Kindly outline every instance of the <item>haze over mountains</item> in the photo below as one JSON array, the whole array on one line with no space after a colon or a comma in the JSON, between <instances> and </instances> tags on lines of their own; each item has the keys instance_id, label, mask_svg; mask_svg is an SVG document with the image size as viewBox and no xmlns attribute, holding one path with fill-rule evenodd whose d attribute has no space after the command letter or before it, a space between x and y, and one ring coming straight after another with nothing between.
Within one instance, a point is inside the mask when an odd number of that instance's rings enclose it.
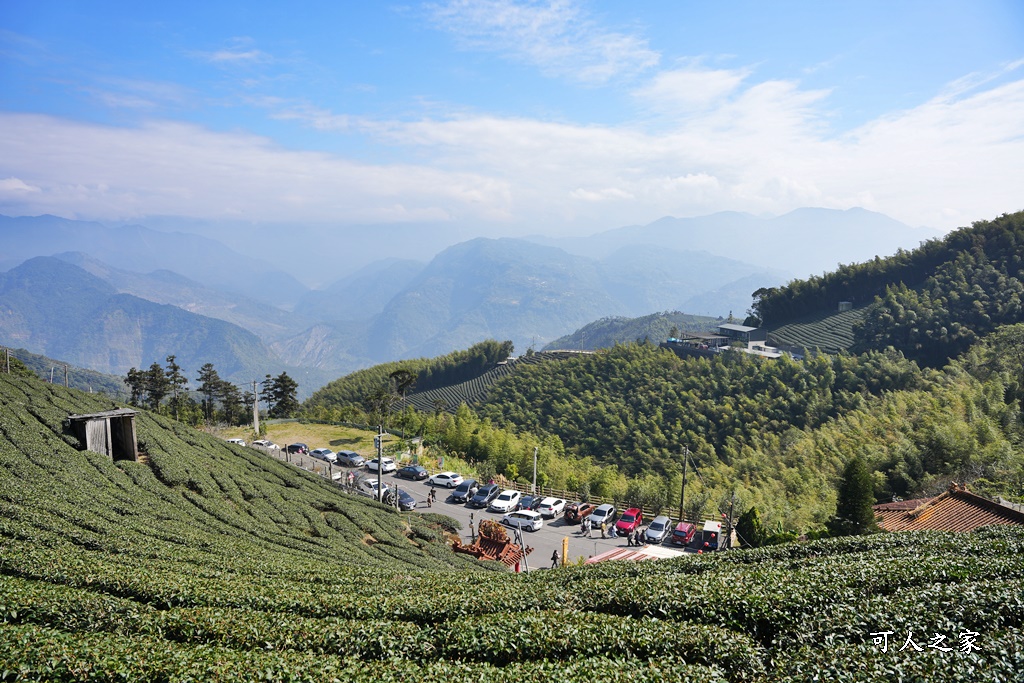
<instances>
[{"instance_id":1,"label":"haze over mountains","mask_svg":"<svg viewBox=\"0 0 1024 683\"><path fill-rule=\"evenodd\" d=\"M441 355L488 338L511 339L519 352L545 344L605 316L641 316L668 309L703 315L744 315L755 289L913 246L935 235L860 209L841 211L808 208L771 220L731 212L690 219L665 218L649 225L625 227L585 238L476 239L444 245L445 234L421 237L415 243L424 260L397 258L408 250L372 243L372 234L357 235L359 259L333 235L320 244L304 245L317 259L285 257L301 245L294 234L266 246L267 260L244 256L216 240L184 232L164 232L137 225L114 227L47 216L0 219L0 269L0 344L19 346L104 372L123 375L129 367L145 367L173 352L191 377L202 363L213 362L223 376L244 382L286 369L298 377L302 394L355 369L402 358ZM326 253L334 264L310 277L308 262L322 262ZM317 291L301 284L312 279L331 283ZM360 266L368 251L382 258Z\"/></svg>"}]
</instances>

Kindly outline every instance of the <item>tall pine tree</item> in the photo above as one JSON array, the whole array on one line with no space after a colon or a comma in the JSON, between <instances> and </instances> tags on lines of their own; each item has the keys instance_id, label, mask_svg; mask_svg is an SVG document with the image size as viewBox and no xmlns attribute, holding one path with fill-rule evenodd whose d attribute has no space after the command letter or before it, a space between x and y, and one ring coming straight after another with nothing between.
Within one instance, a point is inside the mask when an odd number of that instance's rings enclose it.
<instances>
[{"instance_id":1,"label":"tall pine tree","mask_svg":"<svg viewBox=\"0 0 1024 683\"><path fill-rule=\"evenodd\" d=\"M835 515L828 525L830 533L835 536L857 535L878 531L873 508L874 500L873 480L864 463L858 455L847 463L842 474L838 489L837 511Z\"/></svg>"}]
</instances>

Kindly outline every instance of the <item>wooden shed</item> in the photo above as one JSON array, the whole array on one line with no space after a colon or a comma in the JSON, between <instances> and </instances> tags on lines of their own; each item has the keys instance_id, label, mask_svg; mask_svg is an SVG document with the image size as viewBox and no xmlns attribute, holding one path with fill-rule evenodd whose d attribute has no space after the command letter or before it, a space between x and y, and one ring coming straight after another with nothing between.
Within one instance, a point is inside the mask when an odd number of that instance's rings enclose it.
<instances>
[{"instance_id":1,"label":"wooden shed","mask_svg":"<svg viewBox=\"0 0 1024 683\"><path fill-rule=\"evenodd\" d=\"M115 460L138 460L138 449L135 422L136 411L128 409L117 409L100 413L80 415L70 415L68 419L69 425L74 434L78 437L88 450L110 456Z\"/></svg>"}]
</instances>

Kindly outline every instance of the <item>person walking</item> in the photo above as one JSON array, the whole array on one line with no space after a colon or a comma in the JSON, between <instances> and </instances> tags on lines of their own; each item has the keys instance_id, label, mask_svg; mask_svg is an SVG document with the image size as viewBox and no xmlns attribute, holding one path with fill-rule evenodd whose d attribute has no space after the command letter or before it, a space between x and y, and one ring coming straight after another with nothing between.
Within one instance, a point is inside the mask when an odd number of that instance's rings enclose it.
<instances>
[{"instance_id":1,"label":"person walking","mask_svg":"<svg viewBox=\"0 0 1024 683\"><path fill-rule=\"evenodd\" d=\"M603 539L607 538L606 531L607 526L605 522L602 521L601 526L600 524L601 538Z\"/></svg>"},{"instance_id":2,"label":"person walking","mask_svg":"<svg viewBox=\"0 0 1024 683\"><path fill-rule=\"evenodd\" d=\"M557 568L559 564L559 555L557 549L553 553L551 558L552 562L551 569Z\"/></svg>"},{"instance_id":3,"label":"person walking","mask_svg":"<svg viewBox=\"0 0 1024 683\"><path fill-rule=\"evenodd\" d=\"M592 524L589 518L584 520L583 524L585 532L588 538L592 538Z\"/></svg>"}]
</instances>

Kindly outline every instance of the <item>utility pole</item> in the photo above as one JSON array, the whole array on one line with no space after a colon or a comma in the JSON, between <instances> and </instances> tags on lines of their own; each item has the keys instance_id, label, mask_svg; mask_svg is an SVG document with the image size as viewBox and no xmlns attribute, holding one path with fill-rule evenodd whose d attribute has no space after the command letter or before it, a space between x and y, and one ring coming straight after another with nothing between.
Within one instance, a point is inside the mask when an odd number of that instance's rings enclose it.
<instances>
[{"instance_id":1,"label":"utility pole","mask_svg":"<svg viewBox=\"0 0 1024 683\"><path fill-rule=\"evenodd\" d=\"M375 444L377 456L377 496L379 501L383 503L382 486L382 438L383 430L381 424L378 427L378 434L375 439Z\"/></svg>"},{"instance_id":2,"label":"utility pole","mask_svg":"<svg viewBox=\"0 0 1024 683\"><path fill-rule=\"evenodd\" d=\"M10 375L10 350L5 348L6 362L6 373Z\"/></svg>"},{"instance_id":3,"label":"utility pole","mask_svg":"<svg viewBox=\"0 0 1024 683\"><path fill-rule=\"evenodd\" d=\"M64 364L64 377L65 385L66 389L69 385L68 372L68 366Z\"/></svg>"},{"instance_id":4,"label":"utility pole","mask_svg":"<svg viewBox=\"0 0 1024 683\"><path fill-rule=\"evenodd\" d=\"M260 435L259 414L259 396L257 390L257 381L253 379L253 394L254 398L253 409L253 415L254 433L258 436Z\"/></svg>"},{"instance_id":5,"label":"utility pole","mask_svg":"<svg viewBox=\"0 0 1024 683\"><path fill-rule=\"evenodd\" d=\"M683 450L684 460L682 476L682 481L680 498L679 517L680 522L684 521L683 518L684 502L686 478L687 464L689 451L687 446L684 446Z\"/></svg>"},{"instance_id":6,"label":"utility pole","mask_svg":"<svg viewBox=\"0 0 1024 683\"><path fill-rule=\"evenodd\" d=\"M734 524L733 520L734 506L736 498L735 494L735 490L733 490L729 504L725 538L720 547L727 549L731 549L731 537Z\"/></svg>"},{"instance_id":7,"label":"utility pole","mask_svg":"<svg viewBox=\"0 0 1024 683\"><path fill-rule=\"evenodd\" d=\"M534 447L533 472L533 477L531 493L536 496L537 465L538 447Z\"/></svg>"}]
</instances>

